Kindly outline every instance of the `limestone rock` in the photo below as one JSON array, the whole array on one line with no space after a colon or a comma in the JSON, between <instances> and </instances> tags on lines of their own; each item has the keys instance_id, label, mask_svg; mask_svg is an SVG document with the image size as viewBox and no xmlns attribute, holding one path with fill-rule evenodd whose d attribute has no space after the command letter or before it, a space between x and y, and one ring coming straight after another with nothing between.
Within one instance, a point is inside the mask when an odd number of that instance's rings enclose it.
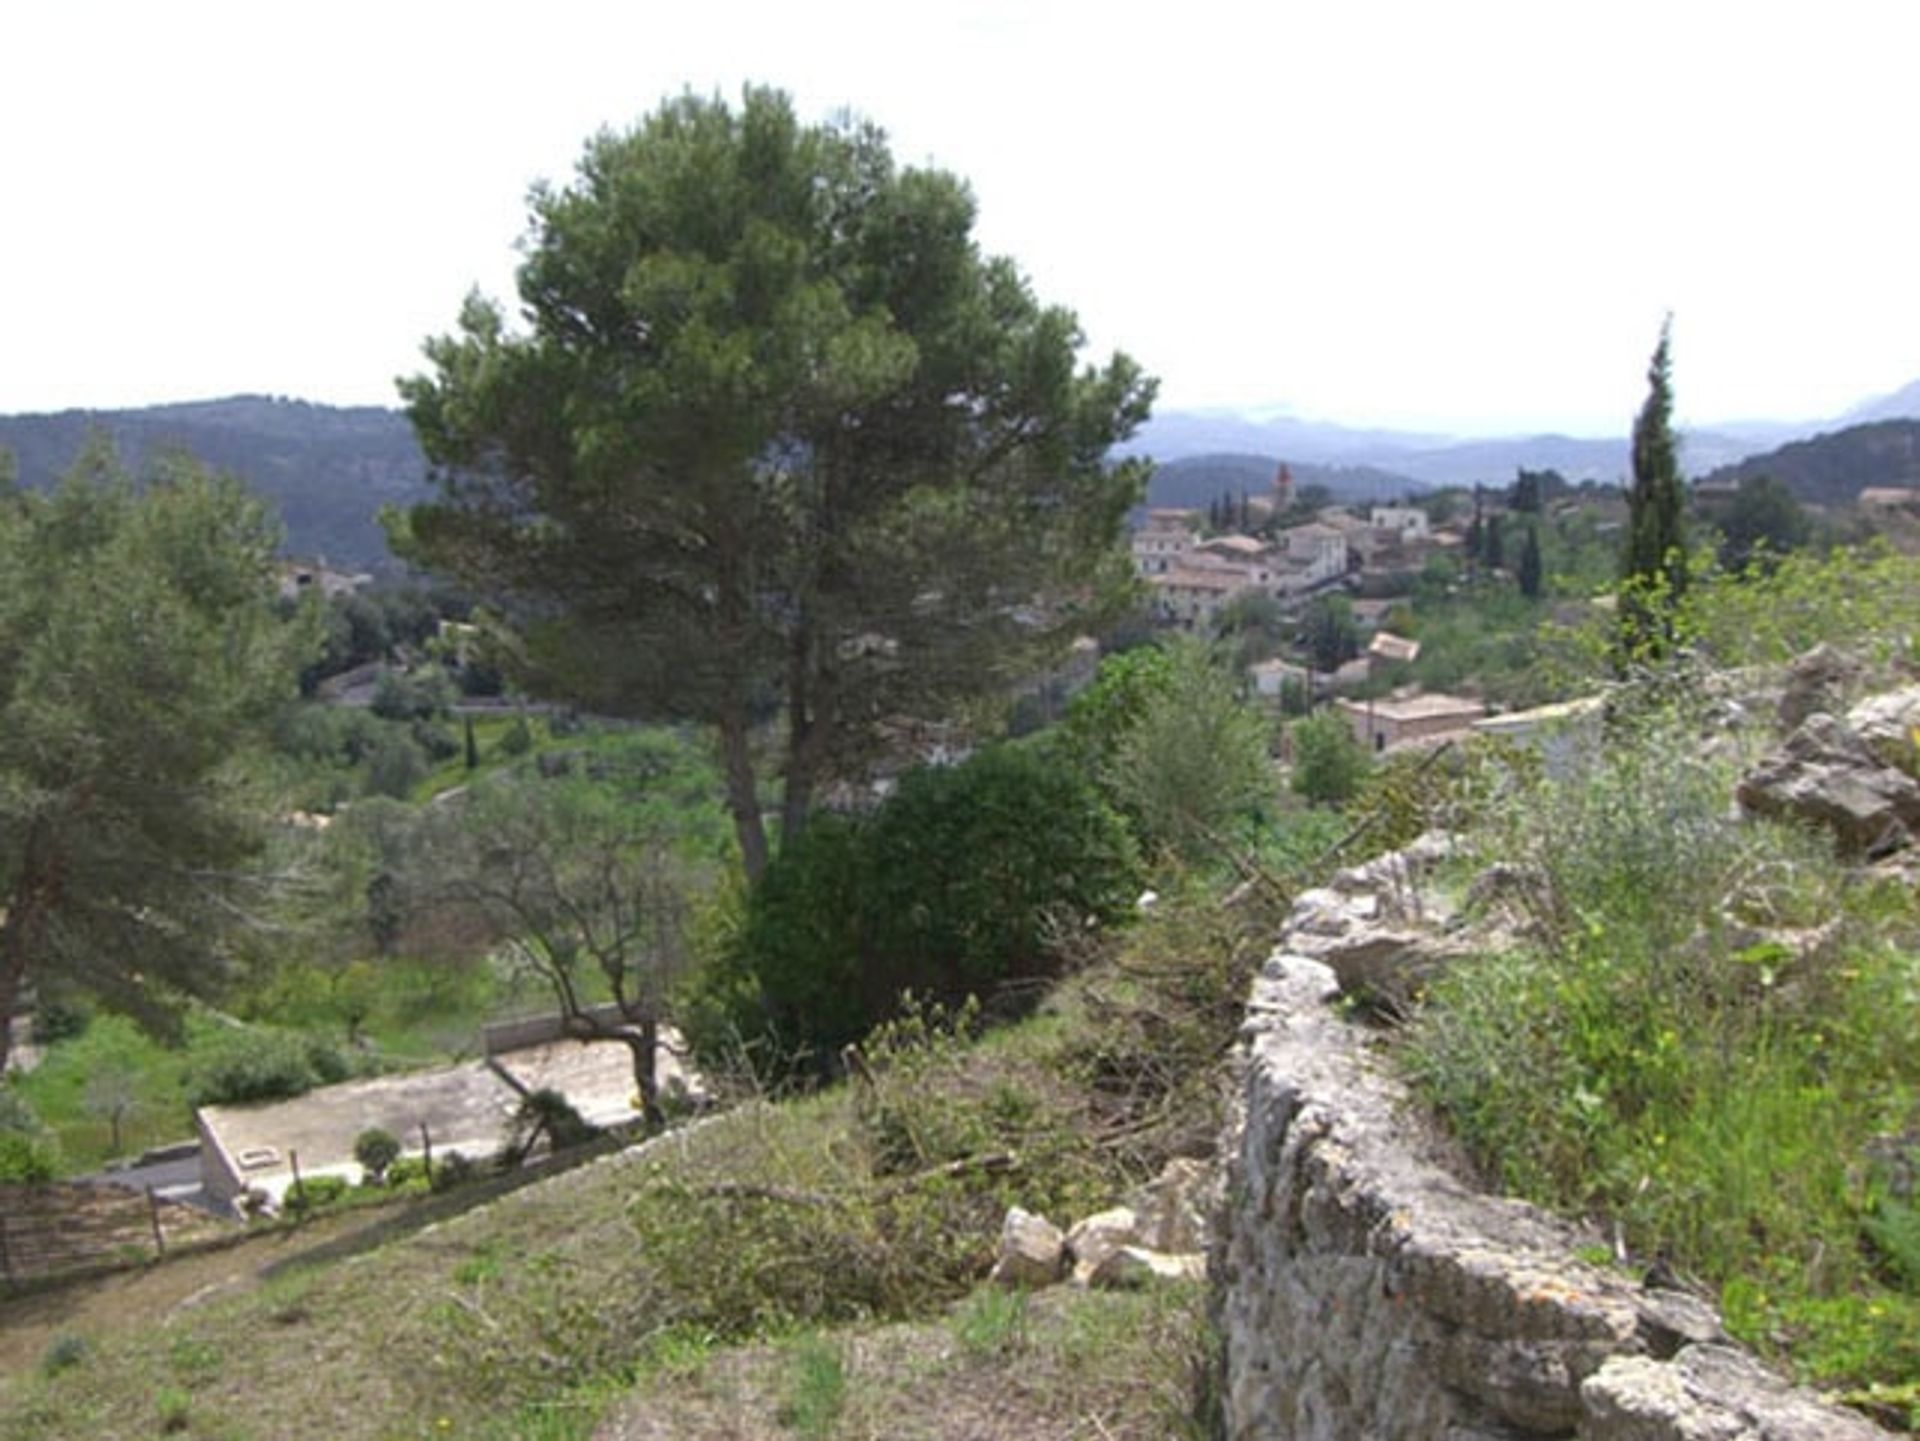
<instances>
[{"instance_id":1,"label":"limestone rock","mask_svg":"<svg viewBox=\"0 0 1920 1441\"><path fill-rule=\"evenodd\" d=\"M1885 1434L1863 1418L1827 1404L1769 1372L1746 1353L1727 1345L1688 1346L1669 1364L1639 1357L1615 1357L1581 1385L1581 1400L1587 1416L1579 1434L1583 1441L1884 1441Z\"/></svg>"},{"instance_id":2,"label":"limestone rock","mask_svg":"<svg viewBox=\"0 0 1920 1441\"><path fill-rule=\"evenodd\" d=\"M1126 1247L1142 1244L1144 1240L1136 1213L1129 1207L1119 1207L1097 1213L1078 1222L1067 1232L1066 1245L1071 1257L1074 1281L1086 1286L1098 1270L1114 1253Z\"/></svg>"},{"instance_id":3,"label":"limestone rock","mask_svg":"<svg viewBox=\"0 0 1920 1441\"><path fill-rule=\"evenodd\" d=\"M1140 1287L1159 1281L1193 1281L1204 1279L1206 1272L1206 1256L1196 1253L1173 1255L1135 1246L1122 1246L1109 1253L1090 1273L1086 1284L1095 1289L1124 1289Z\"/></svg>"},{"instance_id":4,"label":"limestone rock","mask_svg":"<svg viewBox=\"0 0 1920 1441\"><path fill-rule=\"evenodd\" d=\"M1065 1239L1061 1231L1044 1217L1014 1206L1009 1209L1003 1225L999 1255L990 1274L990 1280L1010 1288L1036 1288L1052 1285L1063 1277L1066 1264Z\"/></svg>"},{"instance_id":5,"label":"limestone rock","mask_svg":"<svg viewBox=\"0 0 1920 1441\"><path fill-rule=\"evenodd\" d=\"M1883 763L1920 778L1920 686L1912 686L1864 700L1847 713L1845 723Z\"/></svg>"},{"instance_id":6,"label":"limestone rock","mask_svg":"<svg viewBox=\"0 0 1920 1441\"><path fill-rule=\"evenodd\" d=\"M1880 760L1858 734L1828 714L1810 716L1780 748L1768 754L1737 783L1736 796L1743 807L1756 814L1816 824L1832 832L1842 853L1859 854L1920 828L1920 782Z\"/></svg>"},{"instance_id":7,"label":"limestone rock","mask_svg":"<svg viewBox=\"0 0 1920 1441\"><path fill-rule=\"evenodd\" d=\"M1686 1292L1661 1289L1646 1290L1637 1303L1641 1321L1640 1334L1652 1355L1660 1359L1671 1358L1687 1345L1730 1343L1719 1314L1706 1302Z\"/></svg>"},{"instance_id":8,"label":"limestone rock","mask_svg":"<svg viewBox=\"0 0 1920 1441\"><path fill-rule=\"evenodd\" d=\"M1138 1219L1138 1241L1152 1250L1175 1253L1204 1251L1209 1243L1211 1201L1208 1194L1212 1178L1211 1168L1204 1162L1186 1158L1176 1158L1168 1162L1159 1175L1137 1192L1129 1202Z\"/></svg>"}]
</instances>

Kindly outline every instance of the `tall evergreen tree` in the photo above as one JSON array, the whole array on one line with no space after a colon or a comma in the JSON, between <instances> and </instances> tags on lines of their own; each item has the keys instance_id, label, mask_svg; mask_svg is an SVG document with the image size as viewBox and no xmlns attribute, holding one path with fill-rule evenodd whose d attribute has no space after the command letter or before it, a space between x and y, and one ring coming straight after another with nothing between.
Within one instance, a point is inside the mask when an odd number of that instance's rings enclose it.
<instances>
[{"instance_id":1,"label":"tall evergreen tree","mask_svg":"<svg viewBox=\"0 0 1920 1441\"><path fill-rule=\"evenodd\" d=\"M397 537L411 558L495 601L511 630L516 676L528 690L626 717L704 722L715 730L745 870L757 877L769 856L755 734L780 711L781 834L800 831L821 785L862 771L903 719L952 717L968 699L1044 668L1123 600L1128 568L1119 537L1144 484L1146 463L1106 458L1147 416L1154 385L1127 356L1081 365L1082 332L1071 312L1041 303L1014 264L979 249L972 195L955 175L896 165L879 130L850 121L803 126L783 94L750 88L739 108L689 95L667 103L631 132L596 137L571 188L537 187L517 308L470 299L455 334L428 342L431 371L401 387L440 488L436 502L413 509Z\"/></svg>"},{"instance_id":2,"label":"tall evergreen tree","mask_svg":"<svg viewBox=\"0 0 1920 1441\"><path fill-rule=\"evenodd\" d=\"M1496 512L1486 517L1483 539L1483 557L1488 571L1502 570L1505 564L1502 516Z\"/></svg>"},{"instance_id":3,"label":"tall evergreen tree","mask_svg":"<svg viewBox=\"0 0 1920 1441\"><path fill-rule=\"evenodd\" d=\"M1687 587L1688 573L1682 515L1684 497L1672 424L1670 317L1664 322L1648 373L1649 393L1634 423L1632 438L1632 482L1628 493L1629 519L1627 543L1622 565L1620 596L1623 642L1629 654L1656 658L1672 647L1672 609Z\"/></svg>"},{"instance_id":4,"label":"tall evergreen tree","mask_svg":"<svg viewBox=\"0 0 1920 1441\"><path fill-rule=\"evenodd\" d=\"M1543 564L1539 540L1537 524L1529 524L1518 566L1517 576L1520 592L1529 599L1537 599L1541 594L1543 582Z\"/></svg>"},{"instance_id":5,"label":"tall evergreen tree","mask_svg":"<svg viewBox=\"0 0 1920 1441\"><path fill-rule=\"evenodd\" d=\"M20 492L0 500L0 1019L29 984L62 980L144 1020L163 1021L180 995L211 989L222 971L220 939L264 834L232 762L236 752L295 691L298 671L318 648L317 611L307 610L291 625L275 615L275 526L235 479L211 476L184 459L170 460L138 489L103 442L92 446L52 493ZM7 1067L6 1027L0 1024L0 1073Z\"/></svg>"}]
</instances>

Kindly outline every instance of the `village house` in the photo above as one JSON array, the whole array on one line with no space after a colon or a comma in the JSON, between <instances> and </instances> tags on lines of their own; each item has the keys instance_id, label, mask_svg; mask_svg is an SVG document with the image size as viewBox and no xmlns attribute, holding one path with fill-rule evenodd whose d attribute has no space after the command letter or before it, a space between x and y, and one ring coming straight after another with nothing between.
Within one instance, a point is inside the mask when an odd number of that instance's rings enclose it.
<instances>
[{"instance_id":1,"label":"village house","mask_svg":"<svg viewBox=\"0 0 1920 1441\"><path fill-rule=\"evenodd\" d=\"M282 600L293 600L310 593L316 593L329 600L358 591L372 584L374 577L366 572L347 573L331 570L323 560L315 563L288 561L280 566L278 580L278 594Z\"/></svg>"},{"instance_id":2,"label":"village house","mask_svg":"<svg viewBox=\"0 0 1920 1441\"><path fill-rule=\"evenodd\" d=\"M1920 489L1896 487L1866 487L1859 494L1857 503L1861 509L1893 509L1908 506L1920 505Z\"/></svg>"},{"instance_id":3,"label":"village house","mask_svg":"<svg viewBox=\"0 0 1920 1441\"><path fill-rule=\"evenodd\" d=\"M1414 507L1375 506L1371 510L1369 516L1369 528L1394 532L1404 539L1424 540L1430 535L1429 517L1424 510Z\"/></svg>"},{"instance_id":4,"label":"village house","mask_svg":"<svg viewBox=\"0 0 1920 1441\"><path fill-rule=\"evenodd\" d=\"M1189 509L1157 508L1148 511L1144 522L1131 536L1131 552L1136 575L1145 578L1164 574L1178 565L1182 559L1197 544L1198 512Z\"/></svg>"},{"instance_id":5,"label":"village house","mask_svg":"<svg viewBox=\"0 0 1920 1441\"><path fill-rule=\"evenodd\" d=\"M1603 742L1604 700L1597 695L1489 717L1473 722L1473 732L1526 747L1541 757L1546 775L1562 779L1599 755Z\"/></svg>"},{"instance_id":6,"label":"village house","mask_svg":"<svg viewBox=\"0 0 1920 1441\"><path fill-rule=\"evenodd\" d=\"M1247 668L1255 698L1277 705L1291 688L1304 695L1311 680L1307 668L1297 663L1278 658L1258 661Z\"/></svg>"},{"instance_id":7,"label":"village house","mask_svg":"<svg viewBox=\"0 0 1920 1441\"><path fill-rule=\"evenodd\" d=\"M1418 659L1421 647L1419 641L1382 630L1372 636L1365 651L1371 676L1377 676L1397 665L1410 665Z\"/></svg>"},{"instance_id":8,"label":"village house","mask_svg":"<svg viewBox=\"0 0 1920 1441\"><path fill-rule=\"evenodd\" d=\"M1294 592L1304 591L1346 576L1349 563L1348 534L1343 530L1320 520L1283 531L1280 538L1284 544L1288 568L1285 588Z\"/></svg>"},{"instance_id":9,"label":"village house","mask_svg":"<svg viewBox=\"0 0 1920 1441\"><path fill-rule=\"evenodd\" d=\"M1223 607L1238 594L1254 588L1252 580L1243 568L1224 564L1209 566L1184 564L1148 579L1154 594L1153 609L1156 619L1191 630L1210 628Z\"/></svg>"},{"instance_id":10,"label":"village house","mask_svg":"<svg viewBox=\"0 0 1920 1441\"><path fill-rule=\"evenodd\" d=\"M1474 722L1486 717L1486 707L1479 701L1438 693L1426 693L1406 697L1361 701L1340 700L1336 703L1358 742L1371 753L1381 753L1413 742L1425 742L1469 733Z\"/></svg>"}]
</instances>

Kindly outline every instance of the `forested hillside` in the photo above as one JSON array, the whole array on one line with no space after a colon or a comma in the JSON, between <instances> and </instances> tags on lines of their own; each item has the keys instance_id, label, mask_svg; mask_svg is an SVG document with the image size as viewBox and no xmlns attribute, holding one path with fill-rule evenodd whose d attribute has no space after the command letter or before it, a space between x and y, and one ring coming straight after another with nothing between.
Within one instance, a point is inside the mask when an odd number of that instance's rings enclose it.
<instances>
[{"instance_id":1,"label":"forested hillside","mask_svg":"<svg viewBox=\"0 0 1920 1441\"><path fill-rule=\"evenodd\" d=\"M352 569L383 569L393 564L375 516L381 505L409 505L425 497L425 463L406 420L399 412L376 407L339 408L265 396L238 397L117 411L70 411L38 415L0 416L0 447L16 456L21 484L43 489L70 466L88 435L99 428L112 436L130 470L141 475L159 453L182 449L213 468L234 472L275 507L286 527L285 551Z\"/></svg>"},{"instance_id":2,"label":"forested hillside","mask_svg":"<svg viewBox=\"0 0 1920 1441\"><path fill-rule=\"evenodd\" d=\"M1905 419L1859 425L1789 444L1712 472L1703 483L1731 485L1752 476L1769 475L1783 483L1795 498L1803 502L1827 505L1852 504L1864 488L1920 485L1920 421Z\"/></svg>"}]
</instances>

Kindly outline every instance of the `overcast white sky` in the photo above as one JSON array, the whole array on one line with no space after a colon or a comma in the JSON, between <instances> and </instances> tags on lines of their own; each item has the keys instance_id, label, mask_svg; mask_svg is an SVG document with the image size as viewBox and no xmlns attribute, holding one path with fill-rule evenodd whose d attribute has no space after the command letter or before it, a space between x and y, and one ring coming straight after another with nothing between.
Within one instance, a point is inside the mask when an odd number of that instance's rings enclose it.
<instances>
[{"instance_id":1,"label":"overcast white sky","mask_svg":"<svg viewBox=\"0 0 1920 1441\"><path fill-rule=\"evenodd\" d=\"M1913 3L1488 2L1027 3L589 3L496 4L19 0L0 8L0 412L133 405L251 391L337 403L394 403L393 377L419 369L420 340L450 327L467 288L508 295L530 181L567 178L589 133L627 125L681 89L735 96L745 80L786 87L809 120L848 106L889 129L897 157L959 171L976 189L983 243L1020 261L1044 298L1075 307L1097 352L1125 348L1162 379L1162 407L1283 408L1306 417L1474 432L1511 428L1621 431L1644 393L1643 370L1664 312L1675 313L1675 379L1683 420L1820 417L1920 376L1912 58L1920 51L1920 6Z\"/></svg>"}]
</instances>

